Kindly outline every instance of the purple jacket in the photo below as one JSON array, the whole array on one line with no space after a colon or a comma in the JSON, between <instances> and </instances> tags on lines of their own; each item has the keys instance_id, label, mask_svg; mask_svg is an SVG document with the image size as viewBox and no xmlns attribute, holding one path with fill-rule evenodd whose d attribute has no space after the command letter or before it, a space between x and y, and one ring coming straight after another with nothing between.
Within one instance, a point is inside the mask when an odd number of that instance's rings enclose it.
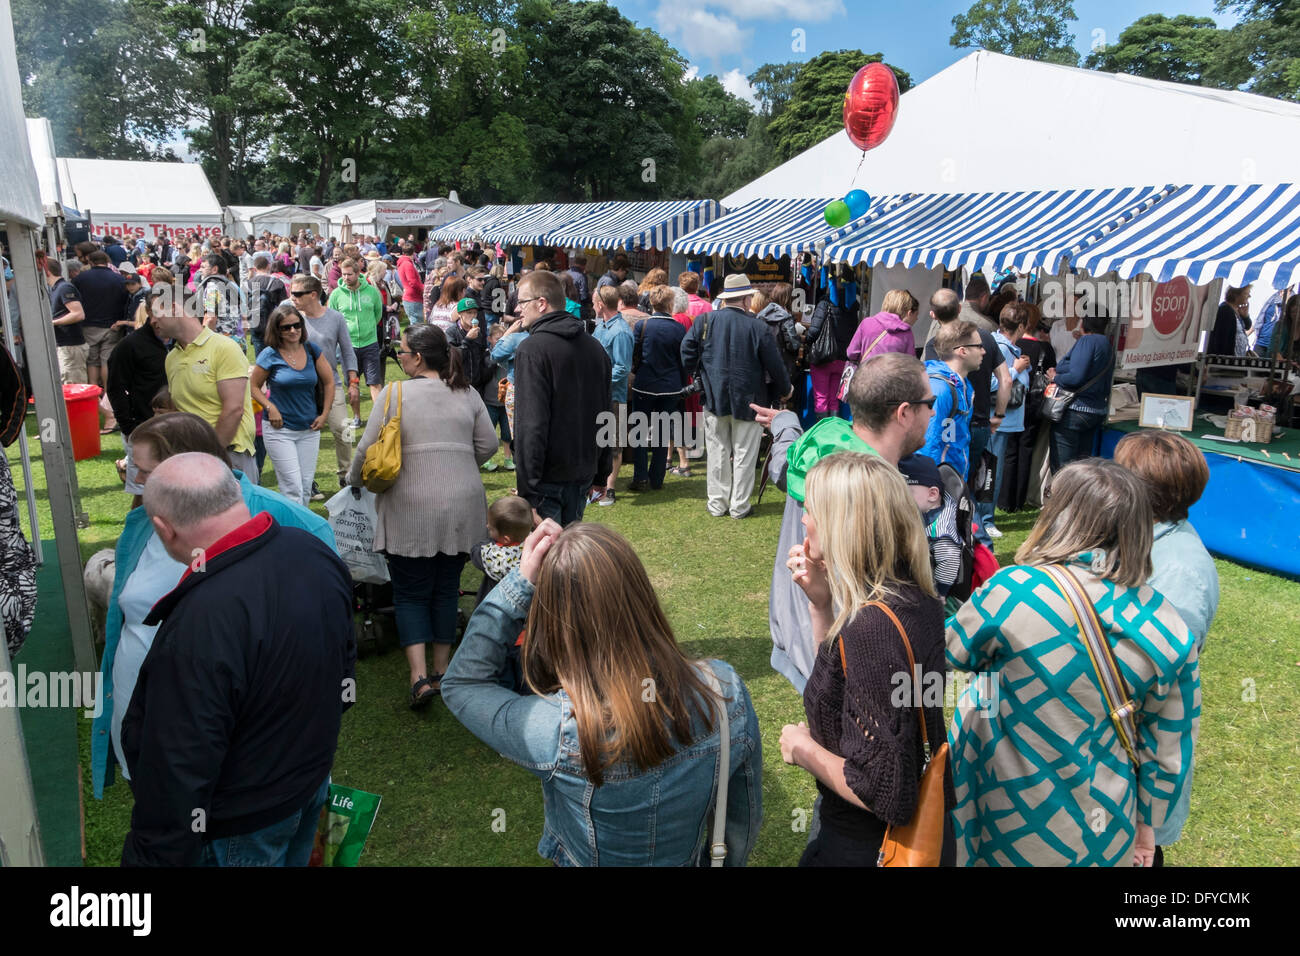
<instances>
[{"instance_id":1,"label":"purple jacket","mask_svg":"<svg viewBox=\"0 0 1300 956\"><path fill-rule=\"evenodd\" d=\"M868 358L889 352L895 352L910 355L915 355L913 329L895 314L883 311L862 320L851 341L847 351L848 360L857 363L861 362L866 352Z\"/></svg>"}]
</instances>

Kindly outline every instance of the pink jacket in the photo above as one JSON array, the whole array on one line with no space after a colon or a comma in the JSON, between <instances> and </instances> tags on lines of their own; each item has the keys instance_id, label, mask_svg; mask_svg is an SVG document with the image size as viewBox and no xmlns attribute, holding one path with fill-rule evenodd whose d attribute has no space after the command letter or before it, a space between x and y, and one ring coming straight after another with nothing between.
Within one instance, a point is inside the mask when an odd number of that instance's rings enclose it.
<instances>
[{"instance_id":1,"label":"pink jacket","mask_svg":"<svg viewBox=\"0 0 1300 956\"><path fill-rule=\"evenodd\" d=\"M862 320L847 349L848 360L856 363L876 355L892 352L915 355L913 329L893 313L881 312Z\"/></svg>"},{"instance_id":2,"label":"pink jacket","mask_svg":"<svg viewBox=\"0 0 1300 956\"><path fill-rule=\"evenodd\" d=\"M689 295L686 314L692 317L711 311L713 307L709 301L697 295Z\"/></svg>"},{"instance_id":3,"label":"pink jacket","mask_svg":"<svg viewBox=\"0 0 1300 956\"><path fill-rule=\"evenodd\" d=\"M398 258L397 271L403 287L403 293L402 298L404 302L422 302L424 287L416 267L410 256L403 255Z\"/></svg>"}]
</instances>

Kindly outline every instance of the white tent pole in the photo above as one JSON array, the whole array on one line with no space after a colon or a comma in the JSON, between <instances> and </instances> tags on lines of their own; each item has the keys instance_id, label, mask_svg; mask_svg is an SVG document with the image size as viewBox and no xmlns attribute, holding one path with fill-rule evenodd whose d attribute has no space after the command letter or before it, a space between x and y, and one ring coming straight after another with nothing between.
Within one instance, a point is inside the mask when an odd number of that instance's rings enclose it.
<instances>
[{"instance_id":1,"label":"white tent pole","mask_svg":"<svg viewBox=\"0 0 1300 956\"><path fill-rule=\"evenodd\" d=\"M88 518L79 511L79 497L67 414L56 357L51 309L43 275L37 269L33 232L26 228L10 228L11 253L27 360L37 411L43 461L58 561L74 650L77 670L88 675L97 669L89 615L87 607L77 529L88 525Z\"/></svg>"}]
</instances>

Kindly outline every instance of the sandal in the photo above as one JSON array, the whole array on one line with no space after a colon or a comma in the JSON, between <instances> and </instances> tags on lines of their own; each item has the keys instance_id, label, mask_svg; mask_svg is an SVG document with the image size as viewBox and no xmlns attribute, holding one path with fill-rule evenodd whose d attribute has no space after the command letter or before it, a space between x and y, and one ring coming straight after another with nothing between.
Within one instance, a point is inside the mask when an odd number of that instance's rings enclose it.
<instances>
[{"instance_id":1,"label":"sandal","mask_svg":"<svg viewBox=\"0 0 1300 956\"><path fill-rule=\"evenodd\" d=\"M670 473L677 476L689 478L691 474L689 467L676 466L670 469Z\"/></svg>"},{"instance_id":2,"label":"sandal","mask_svg":"<svg viewBox=\"0 0 1300 956\"><path fill-rule=\"evenodd\" d=\"M409 696L409 704L411 709L419 709L429 704L439 694L438 690L433 689L431 677L421 677L412 685ZM419 693L421 686L426 688L426 693Z\"/></svg>"},{"instance_id":3,"label":"sandal","mask_svg":"<svg viewBox=\"0 0 1300 956\"><path fill-rule=\"evenodd\" d=\"M445 675L445 673L436 673L429 675L428 679L431 683L437 683L438 686L433 688L433 696L440 696L441 692L441 680Z\"/></svg>"}]
</instances>

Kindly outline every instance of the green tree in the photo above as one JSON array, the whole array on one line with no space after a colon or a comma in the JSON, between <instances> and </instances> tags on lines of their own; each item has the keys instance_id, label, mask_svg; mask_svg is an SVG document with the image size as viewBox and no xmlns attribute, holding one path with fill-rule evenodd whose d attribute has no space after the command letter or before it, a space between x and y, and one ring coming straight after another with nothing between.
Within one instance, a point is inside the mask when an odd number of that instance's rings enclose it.
<instances>
[{"instance_id":1,"label":"green tree","mask_svg":"<svg viewBox=\"0 0 1300 956\"><path fill-rule=\"evenodd\" d=\"M765 64L747 77L748 81L754 89L759 101L759 108L768 118L773 118L782 111L791 98L794 82L803 64L796 62L789 62L781 64Z\"/></svg>"},{"instance_id":2,"label":"green tree","mask_svg":"<svg viewBox=\"0 0 1300 956\"><path fill-rule=\"evenodd\" d=\"M1300 0L1217 0L1217 11L1233 11L1240 19L1230 32L1223 50L1225 60L1249 66L1248 88L1251 92L1300 102Z\"/></svg>"},{"instance_id":3,"label":"green tree","mask_svg":"<svg viewBox=\"0 0 1300 956\"><path fill-rule=\"evenodd\" d=\"M527 143L538 171L532 185L536 196L575 201L615 198L638 199L673 198L691 193L698 166L699 130L688 84L683 82L686 62L657 32L637 27L608 3L564 0L526 0L517 8L515 40L523 45L526 65L517 114L525 121Z\"/></svg>"},{"instance_id":4,"label":"green tree","mask_svg":"<svg viewBox=\"0 0 1300 956\"><path fill-rule=\"evenodd\" d=\"M776 164L765 118L759 114L750 119L744 138L713 137L703 142L700 152L701 173L697 195L702 198L721 199L767 172Z\"/></svg>"},{"instance_id":5,"label":"green tree","mask_svg":"<svg viewBox=\"0 0 1300 956\"><path fill-rule=\"evenodd\" d=\"M159 145L171 139L180 122L182 69L165 52L160 31L144 4L121 0L14 0L12 10L24 108L28 115L48 117L52 125L57 155L82 158L131 159L172 158L171 151Z\"/></svg>"},{"instance_id":6,"label":"green tree","mask_svg":"<svg viewBox=\"0 0 1300 956\"><path fill-rule=\"evenodd\" d=\"M706 137L738 138L744 136L754 111L747 102L726 90L716 76L709 75L692 80L689 84L697 98L697 124Z\"/></svg>"},{"instance_id":7,"label":"green tree","mask_svg":"<svg viewBox=\"0 0 1300 956\"><path fill-rule=\"evenodd\" d=\"M987 50L1021 58L1076 66L1079 60L1074 44L1075 38L1068 25L1078 19L1069 0L977 0L966 13L954 16L952 20L954 30L949 43L956 48L980 47Z\"/></svg>"},{"instance_id":8,"label":"green tree","mask_svg":"<svg viewBox=\"0 0 1300 956\"><path fill-rule=\"evenodd\" d=\"M786 107L768 124L767 133L771 140L776 164L783 162L819 143L843 128L843 105L845 91L854 74L867 63L883 61L883 53L868 55L859 50L824 52L808 61L797 74ZM896 67L891 67L898 81L900 93L908 91L912 84L910 75Z\"/></svg>"},{"instance_id":9,"label":"green tree","mask_svg":"<svg viewBox=\"0 0 1300 956\"><path fill-rule=\"evenodd\" d=\"M1124 73L1159 80L1234 89L1250 76L1249 66L1238 60L1224 60L1223 52L1231 31L1219 29L1212 18L1181 15L1171 18L1159 14L1151 14L1139 18L1123 30L1115 44L1095 49L1084 62L1087 67L1109 72Z\"/></svg>"}]
</instances>

